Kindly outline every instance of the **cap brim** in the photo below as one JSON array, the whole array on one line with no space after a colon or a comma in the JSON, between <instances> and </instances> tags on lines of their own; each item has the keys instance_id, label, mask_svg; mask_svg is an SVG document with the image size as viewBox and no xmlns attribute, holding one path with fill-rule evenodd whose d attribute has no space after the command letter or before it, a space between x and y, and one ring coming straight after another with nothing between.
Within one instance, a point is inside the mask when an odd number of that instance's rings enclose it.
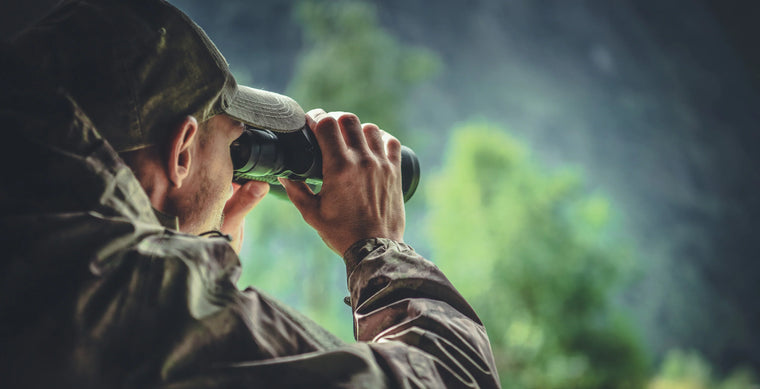
<instances>
[{"instance_id":1,"label":"cap brim","mask_svg":"<svg viewBox=\"0 0 760 389\"><path fill-rule=\"evenodd\" d=\"M301 130L306 124L305 113L298 103L290 97L275 93L240 85L238 85L234 96L228 102L223 110L226 114L251 126L257 128L279 132L291 132Z\"/></svg>"}]
</instances>

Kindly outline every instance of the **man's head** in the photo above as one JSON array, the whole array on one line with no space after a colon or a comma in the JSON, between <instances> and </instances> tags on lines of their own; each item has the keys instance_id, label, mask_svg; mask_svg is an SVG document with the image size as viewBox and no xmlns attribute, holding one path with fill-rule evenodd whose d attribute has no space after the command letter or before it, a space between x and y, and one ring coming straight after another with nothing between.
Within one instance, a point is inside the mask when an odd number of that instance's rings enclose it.
<instances>
[{"instance_id":1,"label":"man's head","mask_svg":"<svg viewBox=\"0 0 760 389\"><path fill-rule=\"evenodd\" d=\"M121 153L122 157L135 173L155 208L178 218L181 231L196 234L212 230L219 230L222 222L222 212L226 202L232 193L232 163L229 153L230 144L240 136L244 128L243 123L221 113L201 124L192 116L188 116L173 128L163 143Z\"/></svg>"},{"instance_id":2,"label":"man's head","mask_svg":"<svg viewBox=\"0 0 760 389\"><path fill-rule=\"evenodd\" d=\"M205 195L226 197L228 192L220 193L216 181L226 180L226 188L230 185L232 171L225 166L229 163L229 146L206 149L203 145L220 145L233 133L227 130L232 122L237 129L241 123L260 128L284 132L300 130L305 123L305 115L296 102L286 96L237 85L224 58L202 30L183 13L163 0L66 0L44 18L15 39L15 48L20 56L37 65L72 96L94 123L97 130L120 153L149 149L135 154L141 158L151 155L159 160L168 183L176 188L166 199L153 203L156 208L183 218L181 210L189 201L201 201ZM217 201L195 203L204 208ZM139 169L135 169L141 182L146 182ZM174 171L169 166L170 161L178 162ZM136 158L124 158L133 163Z\"/></svg>"}]
</instances>

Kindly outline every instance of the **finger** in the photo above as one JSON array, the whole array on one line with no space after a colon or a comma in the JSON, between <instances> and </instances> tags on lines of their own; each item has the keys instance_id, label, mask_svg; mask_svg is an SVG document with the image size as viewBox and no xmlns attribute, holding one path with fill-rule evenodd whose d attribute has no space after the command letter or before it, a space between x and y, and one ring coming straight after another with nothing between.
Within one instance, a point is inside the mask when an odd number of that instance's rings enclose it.
<instances>
[{"instance_id":1,"label":"finger","mask_svg":"<svg viewBox=\"0 0 760 389\"><path fill-rule=\"evenodd\" d=\"M329 114L337 120L342 134L345 140L346 145L350 148L365 153L369 148L363 132L361 123L358 117L352 113L342 112L333 112Z\"/></svg>"},{"instance_id":2,"label":"finger","mask_svg":"<svg viewBox=\"0 0 760 389\"><path fill-rule=\"evenodd\" d=\"M386 157L385 142L382 135L386 132L381 130L374 124L363 124L362 127L366 140L370 149L374 154L382 157Z\"/></svg>"},{"instance_id":3,"label":"finger","mask_svg":"<svg viewBox=\"0 0 760 389\"><path fill-rule=\"evenodd\" d=\"M385 146L387 151L388 159L396 165L400 166L401 162L401 143L395 137L388 135Z\"/></svg>"},{"instance_id":4,"label":"finger","mask_svg":"<svg viewBox=\"0 0 760 389\"><path fill-rule=\"evenodd\" d=\"M306 183L299 181L294 181L283 178L278 178L279 181L285 189L288 196L291 201L301 213L303 215L315 206L316 199L315 195Z\"/></svg>"},{"instance_id":5,"label":"finger","mask_svg":"<svg viewBox=\"0 0 760 389\"><path fill-rule=\"evenodd\" d=\"M224 209L224 226L230 228L230 232L235 233L238 226L242 225L244 217L262 200L269 190L269 184L265 182L255 181L250 181L236 190L233 195L226 203ZM227 228L222 229L227 231Z\"/></svg>"},{"instance_id":6,"label":"finger","mask_svg":"<svg viewBox=\"0 0 760 389\"><path fill-rule=\"evenodd\" d=\"M326 113L323 109L319 108L316 108L311 110L307 112L306 116L308 128L314 128L316 124L317 120L317 118L321 116L326 115Z\"/></svg>"},{"instance_id":7,"label":"finger","mask_svg":"<svg viewBox=\"0 0 760 389\"><path fill-rule=\"evenodd\" d=\"M346 144L336 119L328 114L324 113L313 116L307 116L310 123L310 127L316 138L319 146L322 151L323 156L332 155L341 155L345 154Z\"/></svg>"},{"instance_id":8,"label":"finger","mask_svg":"<svg viewBox=\"0 0 760 389\"><path fill-rule=\"evenodd\" d=\"M319 114L324 114L327 112L320 108L316 108L307 112L307 115L310 116L315 116Z\"/></svg>"}]
</instances>

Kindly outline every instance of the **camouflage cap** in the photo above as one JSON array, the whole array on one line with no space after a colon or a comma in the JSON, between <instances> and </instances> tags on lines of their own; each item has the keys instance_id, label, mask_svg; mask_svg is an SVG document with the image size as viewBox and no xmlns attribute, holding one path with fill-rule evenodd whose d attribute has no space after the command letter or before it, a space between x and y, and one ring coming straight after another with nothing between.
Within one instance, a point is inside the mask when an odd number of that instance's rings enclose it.
<instances>
[{"instance_id":1,"label":"camouflage cap","mask_svg":"<svg viewBox=\"0 0 760 389\"><path fill-rule=\"evenodd\" d=\"M37 64L70 93L91 119L100 133L120 152L160 143L168 134L168 129L188 115L193 115L201 122L223 113L254 127L282 132L296 131L305 125L305 116L301 107L288 96L237 85L225 59L201 28L175 7L162 0L67 0L58 5L52 12L14 39L16 51L29 62Z\"/></svg>"}]
</instances>

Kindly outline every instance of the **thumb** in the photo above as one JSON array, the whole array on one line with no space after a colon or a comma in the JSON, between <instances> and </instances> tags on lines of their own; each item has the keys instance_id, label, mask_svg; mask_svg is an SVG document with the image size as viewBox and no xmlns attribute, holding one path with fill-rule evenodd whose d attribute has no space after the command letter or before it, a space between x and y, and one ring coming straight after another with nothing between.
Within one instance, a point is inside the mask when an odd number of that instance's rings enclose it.
<instances>
[{"instance_id":1,"label":"thumb","mask_svg":"<svg viewBox=\"0 0 760 389\"><path fill-rule=\"evenodd\" d=\"M259 203L269 190L269 185L265 182L251 181L239 187L234 192L232 196L226 203L223 211L224 215L224 226L229 225L236 229L238 224L242 225L245 216Z\"/></svg>"},{"instance_id":2,"label":"thumb","mask_svg":"<svg viewBox=\"0 0 760 389\"><path fill-rule=\"evenodd\" d=\"M299 181L294 181L283 178L278 178L279 182L283 185L290 200L302 214L308 209L313 207L316 199L314 194L306 183Z\"/></svg>"}]
</instances>

